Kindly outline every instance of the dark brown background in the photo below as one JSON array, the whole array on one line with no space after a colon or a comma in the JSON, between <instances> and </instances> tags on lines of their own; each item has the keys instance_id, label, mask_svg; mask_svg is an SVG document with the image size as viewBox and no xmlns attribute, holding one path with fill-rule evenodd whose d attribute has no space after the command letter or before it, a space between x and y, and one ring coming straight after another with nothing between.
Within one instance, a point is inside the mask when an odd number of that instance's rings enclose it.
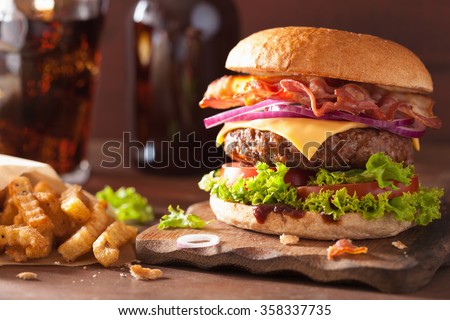
<instances>
[{"instance_id":1,"label":"dark brown background","mask_svg":"<svg viewBox=\"0 0 450 320\"><path fill-rule=\"evenodd\" d=\"M395 41L408 47L418 55L429 69L433 77L435 90L433 96L436 101L435 112L443 121L443 128L439 130L428 130L422 142L437 141L445 143L450 142L450 107L450 96L448 84L450 80L450 2L446 0L398 0L394 1L382 0L373 1L347 0L338 1L332 0L311 1L301 0L229 0L235 4L240 18L241 38L261 29L279 26L298 25L336 28L356 32L372 34ZM131 111L133 111L131 87L133 74L130 65L130 24L132 11L136 1L132 0L111 0L103 36L102 47L103 56L102 71L98 86L96 105L93 115L92 137L104 139L110 138L117 139L122 137L122 131L132 131Z\"/></svg>"}]
</instances>

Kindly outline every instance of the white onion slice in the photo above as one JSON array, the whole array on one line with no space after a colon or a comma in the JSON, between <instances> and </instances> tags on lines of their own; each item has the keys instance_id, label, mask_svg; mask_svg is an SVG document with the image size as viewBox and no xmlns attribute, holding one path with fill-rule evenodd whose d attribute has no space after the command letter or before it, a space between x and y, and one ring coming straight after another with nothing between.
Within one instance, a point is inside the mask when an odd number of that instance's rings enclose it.
<instances>
[{"instance_id":1,"label":"white onion slice","mask_svg":"<svg viewBox=\"0 0 450 320\"><path fill-rule=\"evenodd\" d=\"M177 241L177 247L180 248L200 248L218 245L220 241L220 239L217 235L207 234L188 234L190 235L185 235L178 238Z\"/></svg>"}]
</instances>

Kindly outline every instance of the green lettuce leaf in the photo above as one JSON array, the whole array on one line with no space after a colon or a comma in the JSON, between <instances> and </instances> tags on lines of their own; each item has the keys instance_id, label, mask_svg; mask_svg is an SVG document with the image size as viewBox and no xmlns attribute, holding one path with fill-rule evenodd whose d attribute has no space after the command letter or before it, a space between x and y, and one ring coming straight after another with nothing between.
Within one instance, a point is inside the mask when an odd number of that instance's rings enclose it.
<instances>
[{"instance_id":1,"label":"green lettuce leaf","mask_svg":"<svg viewBox=\"0 0 450 320\"><path fill-rule=\"evenodd\" d=\"M387 211L387 206L389 202L388 197L391 192L386 192L377 195L377 198L372 194L368 194L360 199L356 199L355 207L357 208L357 212L361 212L364 219L368 220L372 220L382 218Z\"/></svg>"},{"instance_id":2,"label":"green lettuce leaf","mask_svg":"<svg viewBox=\"0 0 450 320\"><path fill-rule=\"evenodd\" d=\"M411 165L405 167L400 163L393 162L391 158L380 152L372 155L366 164L366 170L356 169L345 171L337 171L331 172L324 169L320 169L314 178L308 183L311 185L320 185L318 186L330 185L358 183L377 181L380 188L390 187L393 189L398 189L393 183L392 181L398 181L405 185L409 185L414 174L414 167Z\"/></svg>"},{"instance_id":3,"label":"green lettuce leaf","mask_svg":"<svg viewBox=\"0 0 450 320\"><path fill-rule=\"evenodd\" d=\"M168 210L170 214L162 216L160 220L159 224L157 228L160 230L171 228L186 228L199 229L203 228L206 224L201 218L193 214L185 214L185 211L178 206L175 210L172 206L173 205L169 205Z\"/></svg>"},{"instance_id":4,"label":"green lettuce leaf","mask_svg":"<svg viewBox=\"0 0 450 320\"><path fill-rule=\"evenodd\" d=\"M116 220L125 221L135 221L144 224L154 220L154 214L152 206L148 205L148 200L137 192L134 188L130 187L126 188L122 187L115 191L109 186L106 185L104 189L96 193L96 198L107 202L113 210Z\"/></svg>"},{"instance_id":5,"label":"green lettuce leaf","mask_svg":"<svg viewBox=\"0 0 450 320\"><path fill-rule=\"evenodd\" d=\"M217 171L214 170L204 175L198 185L200 189L209 192L214 186L214 184L219 180Z\"/></svg>"},{"instance_id":6,"label":"green lettuce leaf","mask_svg":"<svg viewBox=\"0 0 450 320\"><path fill-rule=\"evenodd\" d=\"M432 221L441 218L440 205L440 198L442 198L444 194L444 190L441 188L421 188L417 193L409 195L414 198L413 201L418 209L415 216L414 222L419 225L426 225Z\"/></svg>"},{"instance_id":7,"label":"green lettuce leaf","mask_svg":"<svg viewBox=\"0 0 450 320\"><path fill-rule=\"evenodd\" d=\"M420 188L418 192L414 193L405 193L401 196L392 199L388 199L390 192L378 194L376 198L372 193L360 198L355 195L349 195L346 188L335 191L330 190L322 191L317 194L311 193L302 203L301 208L306 211L319 212L328 215L332 215L334 220L338 220L343 215L347 213L360 212L365 220L372 220L381 218L387 213L392 213L395 220L413 222L419 225L426 225L433 221L441 217L440 208L440 199L443 195L443 190L440 188Z\"/></svg>"},{"instance_id":8,"label":"green lettuce leaf","mask_svg":"<svg viewBox=\"0 0 450 320\"><path fill-rule=\"evenodd\" d=\"M216 196L220 199L231 202L244 203L253 205L264 204L272 204L281 203L295 207L300 205L297 200L297 190L284 182L284 176L289 171L285 165L280 163L276 164L276 171L264 163L259 163L256 165L258 176L247 178L238 178L232 185L227 185L227 181L223 178L215 178L212 172L204 176L199 184L201 189L207 191Z\"/></svg>"},{"instance_id":9,"label":"green lettuce leaf","mask_svg":"<svg viewBox=\"0 0 450 320\"><path fill-rule=\"evenodd\" d=\"M372 193L360 198L355 195L350 195L345 188L336 191L326 190L316 194L312 193L305 199L297 198L297 189L284 182L284 177L289 169L281 163L276 163L276 170L269 168L267 164L257 163L257 176L249 178L240 178L230 185L224 178L217 176L217 172L213 171L206 175L199 184L200 188L225 201L251 205L268 204L285 204L297 209L330 215L336 220L347 213L360 212L364 218L368 220L378 219L391 212L396 220L403 221L412 221L419 225L425 225L436 219L440 219L440 199L443 195L443 190L439 188L421 188L415 193L405 193L401 196L392 199L388 199L390 192L381 193L375 197ZM351 170L347 172L330 172L320 169L312 183L318 185L329 185L377 181L380 187L393 186L391 180L396 180L408 186L414 173L414 168L410 166L404 167L400 164L394 162L381 152L370 157L365 170Z\"/></svg>"}]
</instances>

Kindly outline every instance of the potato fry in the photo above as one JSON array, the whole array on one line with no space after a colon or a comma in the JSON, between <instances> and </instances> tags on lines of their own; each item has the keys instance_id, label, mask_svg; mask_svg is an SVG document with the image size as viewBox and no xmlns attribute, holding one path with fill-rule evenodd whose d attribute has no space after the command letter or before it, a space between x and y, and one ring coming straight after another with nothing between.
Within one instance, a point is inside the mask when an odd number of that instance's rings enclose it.
<instances>
[{"instance_id":1,"label":"potato fry","mask_svg":"<svg viewBox=\"0 0 450 320\"><path fill-rule=\"evenodd\" d=\"M39 193L42 192L51 193L59 196L55 190L48 182L44 181L41 181L37 182L33 189L34 194L35 193Z\"/></svg>"},{"instance_id":2,"label":"potato fry","mask_svg":"<svg viewBox=\"0 0 450 320\"><path fill-rule=\"evenodd\" d=\"M7 199L7 188L3 188L5 189L0 190L0 203L5 203ZM2 208L1 208L2 210L4 209Z\"/></svg>"},{"instance_id":3,"label":"potato fry","mask_svg":"<svg viewBox=\"0 0 450 320\"><path fill-rule=\"evenodd\" d=\"M44 212L51 220L54 226L53 232L56 238L65 240L75 232L79 226L78 224L69 217L62 211L60 201L58 197L54 194L50 192L35 192L34 194Z\"/></svg>"},{"instance_id":4,"label":"potato fry","mask_svg":"<svg viewBox=\"0 0 450 320\"><path fill-rule=\"evenodd\" d=\"M135 238L138 230L121 222L115 222L107 213L108 204L103 201L99 201L85 193L79 185L68 186L61 194L61 189L55 189L52 184L45 181L37 181L25 176L21 176L12 180L7 187L0 191L0 254L3 252L16 262L25 262L31 259L36 259L49 256L55 247L66 261L70 262L92 251L99 262L106 267L111 265L118 260L120 253L119 248Z\"/></svg>"},{"instance_id":5,"label":"potato fry","mask_svg":"<svg viewBox=\"0 0 450 320\"><path fill-rule=\"evenodd\" d=\"M43 235L41 234L35 229L28 226L6 226L0 225L0 247L5 246L11 246L32 247L45 246L47 243Z\"/></svg>"},{"instance_id":6,"label":"potato fry","mask_svg":"<svg viewBox=\"0 0 450 320\"><path fill-rule=\"evenodd\" d=\"M47 243L47 245L42 247L26 247L25 251L27 258L32 259L43 258L49 256L51 252L53 247L54 237L52 231L45 231L43 235Z\"/></svg>"},{"instance_id":7,"label":"potato fry","mask_svg":"<svg viewBox=\"0 0 450 320\"><path fill-rule=\"evenodd\" d=\"M51 250L51 244L47 238L45 237L35 229L28 226L6 226L0 225L0 248L7 247L6 252L9 255L16 261L25 261L29 258L39 257L43 256L42 252L49 253L49 247Z\"/></svg>"},{"instance_id":8,"label":"potato fry","mask_svg":"<svg viewBox=\"0 0 450 320\"><path fill-rule=\"evenodd\" d=\"M111 218L106 213L106 207L104 203L96 202L93 206L90 219L64 243L58 247L58 251L66 261L74 261L82 255L90 251L94 242L107 227L111 223Z\"/></svg>"},{"instance_id":9,"label":"potato fry","mask_svg":"<svg viewBox=\"0 0 450 320\"><path fill-rule=\"evenodd\" d=\"M115 221L105 230L93 244L93 251L96 258L103 266L107 267L109 266L118 260L120 251L119 252L119 248L128 242L136 237L137 233L137 228L130 226L128 226L122 222Z\"/></svg>"},{"instance_id":10,"label":"potato fry","mask_svg":"<svg viewBox=\"0 0 450 320\"><path fill-rule=\"evenodd\" d=\"M14 223L13 224L17 226L23 226L27 224L25 222L23 216L19 211L18 214L14 216L13 221Z\"/></svg>"},{"instance_id":11,"label":"potato fry","mask_svg":"<svg viewBox=\"0 0 450 320\"><path fill-rule=\"evenodd\" d=\"M3 208L3 213L0 217L0 224L3 225L12 225L14 222L14 218L18 213L17 207L13 204L13 199L9 197L10 198L5 199L4 210Z\"/></svg>"},{"instance_id":12,"label":"potato fry","mask_svg":"<svg viewBox=\"0 0 450 320\"><path fill-rule=\"evenodd\" d=\"M19 246L9 247L6 249L5 253L11 257L14 261L19 262L24 262L29 260L27 259L34 259L47 257L51 253L52 245L50 242L47 246L43 247L30 247L24 248Z\"/></svg>"},{"instance_id":13,"label":"potato fry","mask_svg":"<svg viewBox=\"0 0 450 320\"><path fill-rule=\"evenodd\" d=\"M10 258L16 262L26 262L28 259L26 255L25 249L19 246L16 246L12 247L8 247L5 252Z\"/></svg>"},{"instance_id":14,"label":"potato fry","mask_svg":"<svg viewBox=\"0 0 450 320\"><path fill-rule=\"evenodd\" d=\"M39 205L39 203L32 193L32 187L30 182L28 178L24 177L18 177L11 182L8 187L9 194L13 197L13 201L24 221L28 226L35 228L39 231L43 232L49 230L53 229L53 225L49 217L45 214L43 210Z\"/></svg>"},{"instance_id":15,"label":"potato fry","mask_svg":"<svg viewBox=\"0 0 450 320\"><path fill-rule=\"evenodd\" d=\"M81 186L77 185L72 185L65 190L61 195L61 208L63 212L79 223L83 223L89 220L91 214L90 211L82 199L83 198Z\"/></svg>"}]
</instances>

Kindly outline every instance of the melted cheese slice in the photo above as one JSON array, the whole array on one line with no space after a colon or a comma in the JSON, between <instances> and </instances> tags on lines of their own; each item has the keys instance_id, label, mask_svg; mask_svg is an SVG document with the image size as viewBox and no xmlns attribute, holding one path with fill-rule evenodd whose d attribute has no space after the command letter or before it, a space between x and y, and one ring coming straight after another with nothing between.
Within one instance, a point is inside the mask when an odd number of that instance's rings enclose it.
<instances>
[{"instance_id":1,"label":"melted cheese slice","mask_svg":"<svg viewBox=\"0 0 450 320\"><path fill-rule=\"evenodd\" d=\"M344 121L319 120L303 118L274 118L270 119L261 119L249 121L232 122L226 123L219 133L216 140L217 144L222 144L226 133L235 129L242 128L251 128L263 131L271 131L283 137L292 142L299 151L310 160L325 140L333 135L355 128L364 128L369 126L360 123Z\"/></svg>"}]
</instances>

